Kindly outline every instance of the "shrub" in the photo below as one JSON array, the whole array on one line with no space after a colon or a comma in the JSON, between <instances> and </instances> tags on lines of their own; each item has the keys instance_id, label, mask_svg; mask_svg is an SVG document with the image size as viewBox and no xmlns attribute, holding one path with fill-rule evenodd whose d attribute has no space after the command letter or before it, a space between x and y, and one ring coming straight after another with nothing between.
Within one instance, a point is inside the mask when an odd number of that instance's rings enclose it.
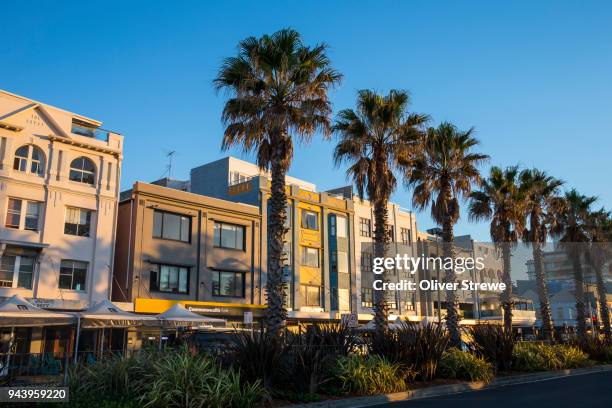
<instances>
[{"instance_id":1,"label":"shrub","mask_svg":"<svg viewBox=\"0 0 612 408\"><path fill-rule=\"evenodd\" d=\"M587 337L574 343L575 346L579 348L588 355L590 359L600 362L605 363L612 363L612 343L609 342L602 338L596 337Z\"/></svg>"},{"instance_id":2,"label":"shrub","mask_svg":"<svg viewBox=\"0 0 612 408\"><path fill-rule=\"evenodd\" d=\"M470 328L470 334L472 338L471 348L480 356L487 360L493 365L495 372L500 371L506 371L510 369L512 363L514 344L513 333L504 331L502 326L497 325L479 324Z\"/></svg>"},{"instance_id":3,"label":"shrub","mask_svg":"<svg viewBox=\"0 0 612 408\"><path fill-rule=\"evenodd\" d=\"M370 347L372 353L386 358L393 363L399 363L407 370L414 370L425 381L432 379L435 374L438 363L447 347L449 342L448 334L441 325L433 324L421 325L405 321L395 330L373 335Z\"/></svg>"},{"instance_id":4,"label":"shrub","mask_svg":"<svg viewBox=\"0 0 612 408\"><path fill-rule=\"evenodd\" d=\"M361 395L370 395L382 393L389 393L403 391L406 387L405 375L400 364L388 362L385 358L375 355L364 356L356 355L339 358L337 362L336 375L342 385L342 389L348 393L353 393Z\"/></svg>"},{"instance_id":5,"label":"shrub","mask_svg":"<svg viewBox=\"0 0 612 408\"><path fill-rule=\"evenodd\" d=\"M440 376L444 378L457 379L472 381L482 381L488 383L493 379L493 368L491 364L482 358L471 353L453 348L444 353L438 367L438 372Z\"/></svg>"},{"instance_id":6,"label":"shrub","mask_svg":"<svg viewBox=\"0 0 612 408\"><path fill-rule=\"evenodd\" d=\"M526 343L520 343L515 346L513 357L513 366L514 370L531 372L536 371L554 370L583 367L591 365L588 355L575 346L560 344L555 345Z\"/></svg>"}]
</instances>

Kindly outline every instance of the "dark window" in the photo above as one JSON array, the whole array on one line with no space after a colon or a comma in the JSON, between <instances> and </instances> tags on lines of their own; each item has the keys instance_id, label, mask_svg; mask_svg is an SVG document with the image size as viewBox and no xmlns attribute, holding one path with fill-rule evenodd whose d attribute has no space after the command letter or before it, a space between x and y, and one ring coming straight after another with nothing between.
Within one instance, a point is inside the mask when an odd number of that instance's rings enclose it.
<instances>
[{"instance_id":1,"label":"dark window","mask_svg":"<svg viewBox=\"0 0 612 408\"><path fill-rule=\"evenodd\" d=\"M213 242L215 247L232 249L245 250L244 240L245 242L245 228L244 226L218 222L214 222L214 233Z\"/></svg>"},{"instance_id":2,"label":"dark window","mask_svg":"<svg viewBox=\"0 0 612 408\"><path fill-rule=\"evenodd\" d=\"M321 288L318 286L304 285L300 285L300 291L302 296L304 300L304 306L321 306Z\"/></svg>"},{"instance_id":3,"label":"dark window","mask_svg":"<svg viewBox=\"0 0 612 408\"><path fill-rule=\"evenodd\" d=\"M40 209L40 202L30 201L12 198L9 199L5 224L6 228L22 229L34 231L38 230L39 215ZM25 206L25 213L22 211ZM23 221L23 226L22 223L22 218L24 218ZM24 217L22 217L23 213Z\"/></svg>"},{"instance_id":4,"label":"dark window","mask_svg":"<svg viewBox=\"0 0 612 408\"><path fill-rule=\"evenodd\" d=\"M157 270L151 271L150 281L151 287L150 285L151 290L163 292L180 293L185 294L189 293L189 268L180 266L166 265L160 264L162 265L158 265Z\"/></svg>"},{"instance_id":5,"label":"dark window","mask_svg":"<svg viewBox=\"0 0 612 408\"><path fill-rule=\"evenodd\" d=\"M156 238L181 241L186 242L190 242L191 234L191 217L173 213L156 210L154 212L153 233L153 237Z\"/></svg>"},{"instance_id":6,"label":"dark window","mask_svg":"<svg viewBox=\"0 0 612 408\"><path fill-rule=\"evenodd\" d=\"M94 185L95 181L95 167L93 163L90 159L83 157L78 157L71 162L70 168L69 179L72 181L78 182L86 184Z\"/></svg>"},{"instance_id":7,"label":"dark window","mask_svg":"<svg viewBox=\"0 0 612 408\"><path fill-rule=\"evenodd\" d=\"M213 296L239 297L241 298L245 296L245 275L243 272L221 271L213 271L212 292Z\"/></svg>"},{"instance_id":8,"label":"dark window","mask_svg":"<svg viewBox=\"0 0 612 408\"><path fill-rule=\"evenodd\" d=\"M318 213L316 212L303 209L302 208L301 215L301 227L305 229L314 230L319 230Z\"/></svg>"},{"instance_id":9,"label":"dark window","mask_svg":"<svg viewBox=\"0 0 612 408\"><path fill-rule=\"evenodd\" d=\"M27 146L22 146L16 150L14 158L14 169L23 172L29 171L31 174L42 175L44 172L45 160L41 149L33 145L25 145Z\"/></svg>"},{"instance_id":10,"label":"dark window","mask_svg":"<svg viewBox=\"0 0 612 408\"><path fill-rule=\"evenodd\" d=\"M364 237L371 237L372 233L371 228L371 220L366 218L360 218L360 225L359 223L360 231L360 235Z\"/></svg>"},{"instance_id":11,"label":"dark window","mask_svg":"<svg viewBox=\"0 0 612 408\"><path fill-rule=\"evenodd\" d=\"M388 231L387 229L389 236L390 242L395 242L395 233L394 226L390 225L389 227L388 225Z\"/></svg>"},{"instance_id":12,"label":"dark window","mask_svg":"<svg viewBox=\"0 0 612 408\"><path fill-rule=\"evenodd\" d=\"M373 289L371 288L362 288L361 291L361 301L362 307L372 307L373 305Z\"/></svg>"},{"instance_id":13,"label":"dark window","mask_svg":"<svg viewBox=\"0 0 612 408\"><path fill-rule=\"evenodd\" d=\"M371 272L372 270L372 265L373 257L371 253L367 252L361 252L361 272Z\"/></svg>"},{"instance_id":14,"label":"dark window","mask_svg":"<svg viewBox=\"0 0 612 408\"><path fill-rule=\"evenodd\" d=\"M80 291L84 291L85 287L88 263L74 260L62 260L60 268L59 287L61 289L66 289Z\"/></svg>"},{"instance_id":15,"label":"dark window","mask_svg":"<svg viewBox=\"0 0 612 408\"><path fill-rule=\"evenodd\" d=\"M64 234L86 237L90 237L91 221L91 216L93 211L85 209L76 208L68 207L66 212L66 216Z\"/></svg>"}]
</instances>

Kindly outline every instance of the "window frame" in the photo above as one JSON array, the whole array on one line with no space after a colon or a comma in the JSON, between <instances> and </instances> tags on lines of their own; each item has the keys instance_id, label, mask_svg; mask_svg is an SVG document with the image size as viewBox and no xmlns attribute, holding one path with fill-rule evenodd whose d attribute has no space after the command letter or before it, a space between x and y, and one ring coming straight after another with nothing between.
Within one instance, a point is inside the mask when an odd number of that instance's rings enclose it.
<instances>
[{"instance_id":1,"label":"window frame","mask_svg":"<svg viewBox=\"0 0 612 408\"><path fill-rule=\"evenodd\" d=\"M370 238L372 237L372 224L371 219L363 217L360 217L359 226L359 228L360 236ZM365 227L366 229L363 228Z\"/></svg>"},{"instance_id":2,"label":"window frame","mask_svg":"<svg viewBox=\"0 0 612 408\"><path fill-rule=\"evenodd\" d=\"M188 295L190 292L191 284L190 286L191 276L191 267L189 266L176 264L162 263L155 263L157 270L151 270L149 278L149 290L161 293L168 293L184 295ZM162 289L161 285L162 267L177 268L177 290L170 290ZM181 269L186 269L186 291L180 291L180 285ZM170 282L170 275L167 281ZM155 276L155 279L152 277Z\"/></svg>"},{"instance_id":3,"label":"window frame","mask_svg":"<svg viewBox=\"0 0 612 408\"><path fill-rule=\"evenodd\" d=\"M361 298L361 307L370 308L374 307L373 306L373 288L363 287L362 286L360 294Z\"/></svg>"},{"instance_id":4,"label":"window frame","mask_svg":"<svg viewBox=\"0 0 612 408\"><path fill-rule=\"evenodd\" d=\"M42 208L42 202L34 200L25 199L14 197L8 197L9 199L7 202L7 209L5 221L4 226L5 228L35 232L39 232L40 228L40 216ZM37 207L36 228L34 229L27 227L27 223L29 207L31 204L35 204ZM19 223L16 227L14 224L8 224L8 220L11 215L18 215ZM14 210L10 208L11 200L20 202L20 208L18 213Z\"/></svg>"},{"instance_id":5,"label":"window frame","mask_svg":"<svg viewBox=\"0 0 612 408\"><path fill-rule=\"evenodd\" d=\"M303 287L303 291L302 296L304 301L304 305L302 306L311 307L317 307L321 308L323 304L322 297L322 287L320 286L314 285L302 284L301 283L300 288L301 290ZM308 302L310 298L308 289L310 288L316 288L318 291L318 303L316 304Z\"/></svg>"},{"instance_id":6,"label":"window frame","mask_svg":"<svg viewBox=\"0 0 612 408\"><path fill-rule=\"evenodd\" d=\"M400 238L402 242L403 245L412 245L411 235L411 231L409 228L401 227L400 228Z\"/></svg>"},{"instance_id":7,"label":"window frame","mask_svg":"<svg viewBox=\"0 0 612 408\"><path fill-rule=\"evenodd\" d=\"M192 216L165 210L158 209L154 209L153 211L152 234L152 238L156 239L172 241L186 243L190 244L192 241ZM176 216L179 217L179 239L174 238L166 237L164 235L164 216L166 215ZM180 239L182 235L182 218L186 218L189 224L188 229L187 240ZM155 221L155 214L157 213L161 214L161 219L160 234L158 237L156 234Z\"/></svg>"},{"instance_id":8,"label":"window frame","mask_svg":"<svg viewBox=\"0 0 612 408\"><path fill-rule=\"evenodd\" d=\"M42 177L45 175L46 157L43 150L39 146L30 143L18 147L14 153L13 166L13 170L21 172L21 173L30 174ZM27 148L26 156L17 155L17 151L25 147ZM38 160L34 160L34 154L35 150L40 156ZM39 171L32 171L32 164L36 164ZM25 170L21 170L22 164L25 166Z\"/></svg>"},{"instance_id":9,"label":"window frame","mask_svg":"<svg viewBox=\"0 0 612 408\"><path fill-rule=\"evenodd\" d=\"M301 247L300 256L300 265L303 266L308 267L315 268L319 269L321 266L321 253L320 248L306 246L302 245ZM305 263L305 259L304 255L308 252L309 249L314 250L317 252L317 265L315 266Z\"/></svg>"},{"instance_id":10,"label":"window frame","mask_svg":"<svg viewBox=\"0 0 612 408\"><path fill-rule=\"evenodd\" d=\"M246 271L236 271L217 269L212 270L211 289L212 296L218 297L231 298L246 298ZM221 294L221 286L220 288L221 276L223 274L230 274L234 275L234 281L239 274L241 281L241 288L239 288L240 295L233 294ZM215 276L217 279L218 284L215 288Z\"/></svg>"},{"instance_id":11,"label":"window frame","mask_svg":"<svg viewBox=\"0 0 612 408\"><path fill-rule=\"evenodd\" d=\"M231 223L219 220L213 220L213 247L222 249L239 251L244 252L246 251L246 233L247 227L241 224ZM229 246L223 246L223 225L238 228L242 230L242 248L238 248ZM216 234L217 228L215 227L219 225L219 242L217 245Z\"/></svg>"},{"instance_id":12,"label":"window frame","mask_svg":"<svg viewBox=\"0 0 612 408\"><path fill-rule=\"evenodd\" d=\"M0 259L0 270L8 273L9 271L2 270L2 261L6 258L14 258L13 262L11 286L0 284L0 288L17 288L21 289L32 290L34 282L34 278L36 271L37 257L33 256L29 256L8 254L5 253ZM23 265L22 260L23 258L32 259L32 272L24 272L30 275L30 287L19 285L21 275L24 273L21 269L22 265ZM7 280L3 280L0 282L10 282Z\"/></svg>"},{"instance_id":13,"label":"window frame","mask_svg":"<svg viewBox=\"0 0 612 408\"><path fill-rule=\"evenodd\" d=\"M72 182L91 186L95 187L97 179L97 168L93 160L85 156L78 156L70 161L69 170L68 180ZM83 163L89 162L94 169L91 171L81 168L73 167L73 164L78 160L83 160L82 164ZM92 179L91 183L84 181L84 175L91 175ZM73 179L73 172L78 172L80 175L79 179Z\"/></svg>"},{"instance_id":14,"label":"window frame","mask_svg":"<svg viewBox=\"0 0 612 408\"><path fill-rule=\"evenodd\" d=\"M63 290L68 290L78 292L87 292L87 284L90 264L86 261L82 261L73 259L62 259L60 262L60 272L58 282L58 289ZM80 263L85 265L85 271L83 285L83 289L74 289L74 281L75 263ZM64 262L72 262L71 269L71 283L70 288L63 288L59 285L61 285L61 276L66 274L62 272Z\"/></svg>"},{"instance_id":15,"label":"window frame","mask_svg":"<svg viewBox=\"0 0 612 408\"><path fill-rule=\"evenodd\" d=\"M301 217L300 224L302 229L304 229L314 231L319 231L320 228L319 223L320 214L319 213L315 211L302 208L301 211ZM315 225L314 229L310 224L308 215L314 215L315 217Z\"/></svg>"},{"instance_id":16,"label":"window frame","mask_svg":"<svg viewBox=\"0 0 612 408\"><path fill-rule=\"evenodd\" d=\"M87 238L91 237L93 218L94 210L83 208L78 207L66 206L64 226L64 234L67 235L82 237ZM78 224L68 223L68 215L70 210L79 210L79 220L80 222L82 212L86 212L86 221L88 221L88 224ZM68 224L76 226L76 235L66 231ZM79 232L80 228L83 229L86 227L86 234L80 234Z\"/></svg>"},{"instance_id":17,"label":"window frame","mask_svg":"<svg viewBox=\"0 0 612 408\"><path fill-rule=\"evenodd\" d=\"M373 266L373 256L371 252L363 251L362 251L360 255L360 269L361 273L368 273L372 272ZM368 258L369 262L365 263L363 258Z\"/></svg>"}]
</instances>

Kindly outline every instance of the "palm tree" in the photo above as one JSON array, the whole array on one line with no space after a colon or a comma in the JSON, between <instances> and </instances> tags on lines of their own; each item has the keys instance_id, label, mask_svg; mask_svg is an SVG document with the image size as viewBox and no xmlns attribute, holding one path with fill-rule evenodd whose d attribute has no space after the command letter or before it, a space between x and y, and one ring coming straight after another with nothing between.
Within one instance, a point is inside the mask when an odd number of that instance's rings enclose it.
<instances>
[{"instance_id":1,"label":"palm tree","mask_svg":"<svg viewBox=\"0 0 612 408\"><path fill-rule=\"evenodd\" d=\"M512 166L504 169L495 166L490 169L490 176L483 181L481 190L472 193L469 210L471 219L478 220L491 220L490 227L490 235L496 246L501 248L503 263L503 271L502 280L505 284L505 288L501 295L501 301L504 314L504 330L508 332L512 331L512 305L511 254L512 249L517 243L524 229L526 201L524 193L520 188L518 166Z\"/></svg>"},{"instance_id":2,"label":"palm tree","mask_svg":"<svg viewBox=\"0 0 612 408\"><path fill-rule=\"evenodd\" d=\"M458 130L453 124L444 122L436 128L429 128L422 143L422 150L413 162L409 171L406 176L406 184L413 188L412 202L414 207L421 211L431 205L431 215L435 222L442 227L442 234L445 258L455 259L454 238L454 226L460 216L460 201L471 193L473 184L479 184L481 179L478 167L482 162L488 159L487 155L471 152L480 143L474 137L474 128L464 131ZM451 337L451 344L458 347L461 343L459 324L458 299L454 290L446 290L446 324ZM444 279L446 283L454 283L456 279L455 271L450 268L445 270L445 275Z\"/></svg>"},{"instance_id":3,"label":"palm tree","mask_svg":"<svg viewBox=\"0 0 612 408\"><path fill-rule=\"evenodd\" d=\"M333 129L340 137L334 152L334 159L337 166L344 162L351 164L346 173L356 185L359 197L363 200L365 192L374 209L374 257L385 257L390 237L387 226L388 215L387 210L388 201L396 186L396 174L404 174L413 156L424 125L429 120L427 115L408 113L409 97L407 92L399 90L392 90L386 95L381 95L371 90L362 90L358 92L356 109L346 109L339 112ZM375 289L373 303L376 330L379 334L386 330L388 323L388 311L384 291ZM381 280L386 279L384 272Z\"/></svg>"},{"instance_id":4,"label":"palm tree","mask_svg":"<svg viewBox=\"0 0 612 408\"><path fill-rule=\"evenodd\" d=\"M327 45L321 44L310 47L303 44L299 33L291 29L283 29L271 35L265 35L260 38L250 37L239 43L237 56L224 59L214 83L217 89L230 93L222 114L222 120L226 126L222 146L224 150L239 145L247 152L256 153L258 167L271 173L271 191L268 230L268 265L266 289L267 296L266 327L275 336L285 324L287 313L285 306L286 284L282 279L283 256L287 199L285 188L285 177L292 161L294 137L303 142L308 142L316 132L320 132L327 138L331 133L331 119L332 107L328 97L328 90L340 82L342 75L332 68L327 53Z\"/></svg>"},{"instance_id":5,"label":"palm tree","mask_svg":"<svg viewBox=\"0 0 612 408\"><path fill-rule=\"evenodd\" d=\"M566 253L572 264L574 278L574 292L576 303L576 311L577 333L580 339L584 339L586 335L584 287L584 283L582 267L582 259L585 254L585 250L590 238L588 229L590 209L597 198L585 196L573 189L565 193L564 200L562 208L557 217L556 223L557 225L556 232L561 237L559 245Z\"/></svg>"},{"instance_id":6,"label":"palm tree","mask_svg":"<svg viewBox=\"0 0 612 408\"><path fill-rule=\"evenodd\" d=\"M596 274L596 283L599 301L599 308L604 335L607 341L612 341L612 334L609 309L606 300L606 290L604 280L604 269L605 265L612 257L612 253L610 243L612 240L612 222L611 213L602 208L598 211L591 213L589 219L589 226L591 242L589 250L589 262Z\"/></svg>"},{"instance_id":7,"label":"palm tree","mask_svg":"<svg viewBox=\"0 0 612 408\"><path fill-rule=\"evenodd\" d=\"M526 214L528 221L523 236L524 241L532 246L532 250L540 309L543 337L548 340L553 340L554 334L554 328L543 262L543 246L548 238L551 224L555 218L555 211L557 207L559 188L563 185L563 181L556 179L537 169L528 169L521 172L520 178L521 182L521 189L525 192L527 201Z\"/></svg>"}]
</instances>

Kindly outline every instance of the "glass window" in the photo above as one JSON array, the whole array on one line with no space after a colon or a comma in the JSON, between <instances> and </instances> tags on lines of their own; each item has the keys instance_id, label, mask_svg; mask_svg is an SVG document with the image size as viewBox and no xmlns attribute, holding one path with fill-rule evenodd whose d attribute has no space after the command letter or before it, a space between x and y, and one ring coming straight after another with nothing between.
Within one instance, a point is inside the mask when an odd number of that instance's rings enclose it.
<instances>
[{"instance_id":1,"label":"glass window","mask_svg":"<svg viewBox=\"0 0 612 408\"><path fill-rule=\"evenodd\" d=\"M371 288L362 288L361 291L361 301L362 307L372 307L373 305L373 289Z\"/></svg>"},{"instance_id":2,"label":"glass window","mask_svg":"<svg viewBox=\"0 0 612 408\"><path fill-rule=\"evenodd\" d=\"M319 266L319 249L315 248L307 247L302 247L302 254L301 265L306 266L318 268Z\"/></svg>"},{"instance_id":3,"label":"glass window","mask_svg":"<svg viewBox=\"0 0 612 408\"><path fill-rule=\"evenodd\" d=\"M34 231L38 230L40 207L41 203L34 201L24 200L13 198L9 198L7 212L7 216L5 224L6 228L22 229Z\"/></svg>"},{"instance_id":4,"label":"glass window","mask_svg":"<svg viewBox=\"0 0 612 408\"><path fill-rule=\"evenodd\" d=\"M339 273L348 273L349 271L348 253L346 252L340 251L336 253L337 255L337 269Z\"/></svg>"},{"instance_id":5,"label":"glass window","mask_svg":"<svg viewBox=\"0 0 612 408\"><path fill-rule=\"evenodd\" d=\"M336 216L337 232L337 236L341 238L345 238L348 237L347 224L347 218L342 216Z\"/></svg>"},{"instance_id":6,"label":"glass window","mask_svg":"<svg viewBox=\"0 0 612 408\"><path fill-rule=\"evenodd\" d=\"M319 228L318 217L318 213L313 211L309 211L305 209L302 209L301 214L301 227L305 229L314 230L318 230Z\"/></svg>"},{"instance_id":7,"label":"glass window","mask_svg":"<svg viewBox=\"0 0 612 408\"><path fill-rule=\"evenodd\" d=\"M215 247L233 249L244 250L245 248L244 244L245 236L245 227L243 226L218 222L214 222L214 231L213 242Z\"/></svg>"},{"instance_id":8,"label":"glass window","mask_svg":"<svg viewBox=\"0 0 612 408\"><path fill-rule=\"evenodd\" d=\"M7 212L7 216L5 226L9 228L19 229L21 216L22 200L13 198L9 198L8 208Z\"/></svg>"},{"instance_id":9,"label":"glass window","mask_svg":"<svg viewBox=\"0 0 612 408\"><path fill-rule=\"evenodd\" d=\"M157 286L151 289L163 292L182 293L186 294L189 290L189 268L185 267L169 265L159 265L159 282L156 282Z\"/></svg>"},{"instance_id":10,"label":"glass window","mask_svg":"<svg viewBox=\"0 0 612 408\"><path fill-rule=\"evenodd\" d=\"M395 242L395 232L393 224L388 226L388 231L387 231L389 235L390 242Z\"/></svg>"},{"instance_id":11,"label":"glass window","mask_svg":"<svg viewBox=\"0 0 612 408\"><path fill-rule=\"evenodd\" d=\"M245 297L245 275L243 272L223 271L213 271L212 292L213 296L241 297Z\"/></svg>"},{"instance_id":12,"label":"glass window","mask_svg":"<svg viewBox=\"0 0 612 408\"><path fill-rule=\"evenodd\" d=\"M34 269L35 257L5 255L0 260L0 287L13 287L31 289Z\"/></svg>"},{"instance_id":13,"label":"glass window","mask_svg":"<svg viewBox=\"0 0 612 408\"><path fill-rule=\"evenodd\" d=\"M360 236L367 237L371 237L372 233L371 228L371 220L366 218L360 218L360 224L359 222L360 228Z\"/></svg>"},{"instance_id":14,"label":"glass window","mask_svg":"<svg viewBox=\"0 0 612 408\"><path fill-rule=\"evenodd\" d=\"M80 291L84 291L85 287L88 263L74 260L62 260L60 268L59 287L61 289L66 289Z\"/></svg>"},{"instance_id":15,"label":"glass window","mask_svg":"<svg viewBox=\"0 0 612 408\"><path fill-rule=\"evenodd\" d=\"M34 258L32 257L21 256L20 258L18 275L17 286L21 288L31 289L34 269Z\"/></svg>"},{"instance_id":16,"label":"glass window","mask_svg":"<svg viewBox=\"0 0 612 408\"><path fill-rule=\"evenodd\" d=\"M191 217L178 214L156 210L154 211L153 228L153 237L157 238L181 241L186 242L190 242L191 234Z\"/></svg>"},{"instance_id":17,"label":"glass window","mask_svg":"<svg viewBox=\"0 0 612 408\"><path fill-rule=\"evenodd\" d=\"M304 300L304 306L321 306L321 288L318 286L304 285L300 285L300 293Z\"/></svg>"},{"instance_id":18,"label":"glass window","mask_svg":"<svg viewBox=\"0 0 612 408\"><path fill-rule=\"evenodd\" d=\"M66 214L66 218L64 232L65 234L86 237L90 237L91 221L93 211L85 209L76 208L72 207L67 207Z\"/></svg>"},{"instance_id":19,"label":"glass window","mask_svg":"<svg viewBox=\"0 0 612 408\"><path fill-rule=\"evenodd\" d=\"M400 233L401 231L401 236L402 244L406 245L410 245L411 243L411 237L410 230L406 228L401 228Z\"/></svg>"},{"instance_id":20,"label":"glass window","mask_svg":"<svg viewBox=\"0 0 612 408\"><path fill-rule=\"evenodd\" d=\"M361 252L361 272L371 272L372 270L372 265L373 257L371 253L367 252Z\"/></svg>"},{"instance_id":21,"label":"glass window","mask_svg":"<svg viewBox=\"0 0 612 408\"><path fill-rule=\"evenodd\" d=\"M31 174L42 175L44 174L44 168L45 164L44 155L41 149L33 145L26 145L18 148L15 153L13 169L23 172L29 171Z\"/></svg>"},{"instance_id":22,"label":"glass window","mask_svg":"<svg viewBox=\"0 0 612 408\"><path fill-rule=\"evenodd\" d=\"M14 271L16 263L16 256L10 256L4 255L0 260L0 287L13 287L13 281Z\"/></svg>"},{"instance_id":23,"label":"glass window","mask_svg":"<svg viewBox=\"0 0 612 408\"><path fill-rule=\"evenodd\" d=\"M72 181L78 182L86 184L94 185L95 181L95 167L92 161L85 157L78 157L71 162L70 168L69 179Z\"/></svg>"}]
</instances>

